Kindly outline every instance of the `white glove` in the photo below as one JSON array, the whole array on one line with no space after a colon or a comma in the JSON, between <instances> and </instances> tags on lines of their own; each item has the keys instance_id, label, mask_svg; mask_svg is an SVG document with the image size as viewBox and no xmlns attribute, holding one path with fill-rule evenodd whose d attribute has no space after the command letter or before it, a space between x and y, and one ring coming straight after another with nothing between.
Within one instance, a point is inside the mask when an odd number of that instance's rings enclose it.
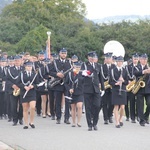
<instances>
[{"instance_id":1,"label":"white glove","mask_svg":"<svg viewBox=\"0 0 150 150\"><path fill-rule=\"evenodd\" d=\"M105 91L101 91L101 98L105 93Z\"/></svg>"},{"instance_id":2,"label":"white glove","mask_svg":"<svg viewBox=\"0 0 150 150\"><path fill-rule=\"evenodd\" d=\"M83 70L82 73L83 76L87 76L88 74L87 75L87 70Z\"/></svg>"}]
</instances>

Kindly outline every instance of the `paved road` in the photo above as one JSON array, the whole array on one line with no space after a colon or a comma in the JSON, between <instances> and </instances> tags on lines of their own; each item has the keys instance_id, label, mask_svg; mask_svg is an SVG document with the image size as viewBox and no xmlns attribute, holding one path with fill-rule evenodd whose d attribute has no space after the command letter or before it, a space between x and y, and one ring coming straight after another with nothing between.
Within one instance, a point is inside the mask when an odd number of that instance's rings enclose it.
<instances>
[{"instance_id":1,"label":"paved road","mask_svg":"<svg viewBox=\"0 0 150 150\"><path fill-rule=\"evenodd\" d=\"M36 116L35 121L36 129L30 129L24 130L22 125L18 125L13 128L12 123L9 123L5 120L0 120L0 146L4 143L10 146L10 147L4 149L4 148L0 147L0 150L12 150L8 148L13 147L14 150L150 150L150 125L146 125L145 127L141 127L138 123L134 124L130 122L124 121L124 126L119 129L115 128L115 124L104 125L103 123L102 114L100 114L100 120L98 124L99 131L87 131L87 127L85 117L83 114L82 123L82 127L76 127L74 128L69 125L64 124L63 122L58 126L55 121L52 121L48 116L47 118L37 117Z\"/></svg>"}]
</instances>

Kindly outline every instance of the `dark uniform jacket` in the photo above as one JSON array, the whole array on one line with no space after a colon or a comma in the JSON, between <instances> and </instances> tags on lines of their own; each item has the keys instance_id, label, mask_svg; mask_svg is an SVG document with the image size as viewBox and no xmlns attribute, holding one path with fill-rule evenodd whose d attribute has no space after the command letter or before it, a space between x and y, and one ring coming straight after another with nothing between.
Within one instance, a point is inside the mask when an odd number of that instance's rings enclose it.
<instances>
[{"instance_id":1,"label":"dark uniform jacket","mask_svg":"<svg viewBox=\"0 0 150 150\"><path fill-rule=\"evenodd\" d=\"M15 66L12 67L8 68L7 73L7 82L6 82L9 94L12 94L13 90L12 86L15 84L15 86L20 73L23 69L23 68L21 65L19 70L17 70Z\"/></svg>"},{"instance_id":2,"label":"dark uniform jacket","mask_svg":"<svg viewBox=\"0 0 150 150\"><path fill-rule=\"evenodd\" d=\"M100 93L99 83L100 85L101 83L101 89L104 90L104 81L100 71L100 68L97 63L94 63L95 67L95 68L89 63L91 62L87 62L82 64L81 70L86 70L90 71L90 76L85 76L84 79L84 93Z\"/></svg>"},{"instance_id":3,"label":"dark uniform jacket","mask_svg":"<svg viewBox=\"0 0 150 150\"><path fill-rule=\"evenodd\" d=\"M20 95L23 96L25 94L26 90L25 91L24 86L26 86L30 85L31 82L34 82L31 84L35 87L34 88L29 90L27 94L27 96L31 96L35 95L36 91L35 92L37 84L39 83L38 76L34 71L31 72L31 76L28 76L28 75L26 71L24 71L20 73L18 78L17 79L16 83L17 85L21 90Z\"/></svg>"},{"instance_id":4,"label":"dark uniform jacket","mask_svg":"<svg viewBox=\"0 0 150 150\"><path fill-rule=\"evenodd\" d=\"M3 67L0 67L0 92L2 92L3 88L3 86L7 86L5 85L7 84L4 85L3 82L6 82L6 75L4 70L7 69L5 67L1 68ZM5 87L5 89L6 89L6 88Z\"/></svg>"},{"instance_id":5,"label":"dark uniform jacket","mask_svg":"<svg viewBox=\"0 0 150 150\"><path fill-rule=\"evenodd\" d=\"M84 77L82 76L82 72L78 72L80 73L76 75L74 75L74 72L69 72L66 77L65 82L66 91L70 91L68 90L73 89L74 91L73 95L82 95L84 90Z\"/></svg>"},{"instance_id":6,"label":"dark uniform jacket","mask_svg":"<svg viewBox=\"0 0 150 150\"><path fill-rule=\"evenodd\" d=\"M65 72L69 72L67 71L71 69L69 68L72 68L71 62L70 61L66 59L65 62L61 62L61 60L59 59L55 60L54 60L50 66L49 71L49 75L55 78L58 78L57 75L58 72L61 72L65 74L66 77L66 75L67 73ZM64 82L65 76L64 78L64 79L61 80L62 85L60 84L58 84L52 88L50 89L53 90L60 91L64 91L65 89L63 82L64 84Z\"/></svg>"},{"instance_id":7,"label":"dark uniform jacket","mask_svg":"<svg viewBox=\"0 0 150 150\"><path fill-rule=\"evenodd\" d=\"M126 90L126 86L128 83L128 77L127 72L125 68L122 68L122 72L121 70L120 72L116 66L115 68L111 70L110 79L109 83L112 85L113 89L115 89L119 91L120 86L119 85L115 85L115 82L116 84L119 79L122 73L122 76L124 80L123 84L122 82L122 88L121 86L122 90Z\"/></svg>"}]
</instances>

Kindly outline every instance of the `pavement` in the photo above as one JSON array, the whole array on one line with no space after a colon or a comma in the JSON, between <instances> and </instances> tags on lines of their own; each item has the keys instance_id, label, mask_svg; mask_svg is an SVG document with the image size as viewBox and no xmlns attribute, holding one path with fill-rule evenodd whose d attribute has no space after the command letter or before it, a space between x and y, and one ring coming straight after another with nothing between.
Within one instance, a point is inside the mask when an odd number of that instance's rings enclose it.
<instances>
[{"instance_id":1,"label":"pavement","mask_svg":"<svg viewBox=\"0 0 150 150\"><path fill-rule=\"evenodd\" d=\"M30 126L28 130L23 129L23 125L12 126L12 122L7 122L7 120L0 120L0 150L150 150L150 125L147 123L145 127L141 127L138 123L132 123L129 121L125 121L125 116L123 119L124 125L120 128L115 128L115 123L107 124L109 125L104 125L102 113L101 111L98 126L98 131L87 131L87 125L86 121L85 114L83 114L81 123L83 127L71 127L71 123L69 126L63 122L63 115L62 117L61 124L56 124L56 120L51 120L51 117L44 118L36 116L35 119L35 124L36 128L34 129L30 128ZM71 117L70 120L71 122Z\"/></svg>"}]
</instances>

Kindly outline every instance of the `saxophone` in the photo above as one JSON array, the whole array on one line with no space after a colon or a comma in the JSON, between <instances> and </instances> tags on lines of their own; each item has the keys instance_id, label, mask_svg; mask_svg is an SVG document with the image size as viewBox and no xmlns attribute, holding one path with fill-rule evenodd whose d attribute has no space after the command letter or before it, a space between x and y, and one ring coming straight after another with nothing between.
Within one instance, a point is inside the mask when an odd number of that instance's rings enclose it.
<instances>
[{"instance_id":1,"label":"saxophone","mask_svg":"<svg viewBox=\"0 0 150 150\"><path fill-rule=\"evenodd\" d=\"M143 81L146 76L146 73L145 75L139 78L139 79L135 84L133 90L132 88L132 93L135 94L139 91L140 88L144 88L145 86L145 82Z\"/></svg>"},{"instance_id":2,"label":"saxophone","mask_svg":"<svg viewBox=\"0 0 150 150\"><path fill-rule=\"evenodd\" d=\"M105 90L113 87L109 84L109 80L105 81L104 84Z\"/></svg>"},{"instance_id":3,"label":"saxophone","mask_svg":"<svg viewBox=\"0 0 150 150\"><path fill-rule=\"evenodd\" d=\"M136 81L136 79L135 79L129 83L126 87L126 91L129 92L134 88Z\"/></svg>"},{"instance_id":4,"label":"saxophone","mask_svg":"<svg viewBox=\"0 0 150 150\"><path fill-rule=\"evenodd\" d=\"M13 96L19 96L20 94L20 88L18 89L14 89L13 92Z\"/></svg>"}]
</instances>

